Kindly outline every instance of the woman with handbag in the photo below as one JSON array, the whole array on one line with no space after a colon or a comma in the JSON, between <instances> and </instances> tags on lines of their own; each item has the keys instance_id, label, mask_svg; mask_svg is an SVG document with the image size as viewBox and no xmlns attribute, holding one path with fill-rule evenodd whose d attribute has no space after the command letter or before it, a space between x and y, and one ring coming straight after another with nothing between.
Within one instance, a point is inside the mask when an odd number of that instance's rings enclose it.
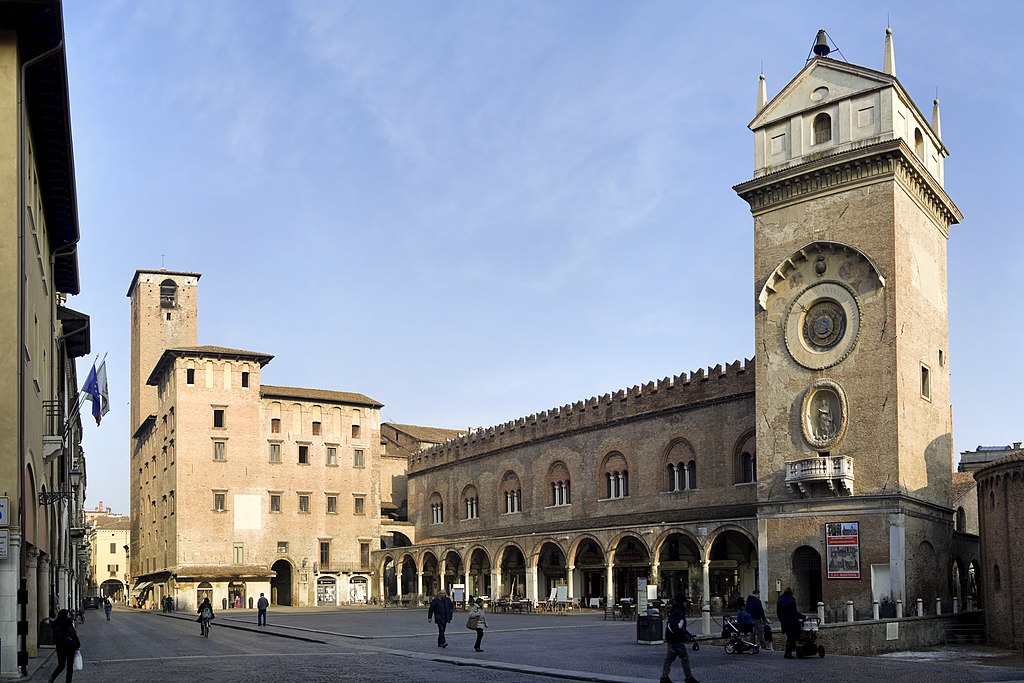
<instances>
[{"instance_id":1,"label":"woman with handbag","mask_svg":"<svg viewBox=\"0 0 1024 683\"><path fill-rule=\"evenodd\" d=\"M482 607L483 602L482 598L477 597L468 614L467 629L475 630L477 635L474 649L478 652L482 652L481 645L483 634L483 628L488 627L485 615Z\"/></svg>"},{"instance_id":2,"label":"woman with handbag","mask_svg":"<svg viewBox=\"0 0 1024 683\"><path fill-rule=\"evenodd\" d=\"M71 683L75 667L74 663L80 646L80 642L69 613L68 609L61 609L52 625L53 633L58 665L49 678L50 683L54 682L62 670L66 670L66 683Z\"/></svg>"}]
</instances>

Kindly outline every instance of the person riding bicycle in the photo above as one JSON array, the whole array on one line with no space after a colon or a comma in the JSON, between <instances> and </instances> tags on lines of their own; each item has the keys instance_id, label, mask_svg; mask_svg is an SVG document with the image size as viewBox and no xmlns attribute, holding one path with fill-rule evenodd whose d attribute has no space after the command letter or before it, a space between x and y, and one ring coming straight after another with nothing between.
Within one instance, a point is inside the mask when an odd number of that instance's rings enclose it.
<instances>
[{"instance_id":1,"label":"person riding bicycle","mask_svg":"<svg viewBox=\"0 0 1024 683\"><path fill-rule=\"evenodd\" d=\"M212 606L208 597L205 597L198 610L199 617L197 620L201 625L201 635L205 635L209 628L210 623L215 617Z\"/></svg>"}]
</instances>

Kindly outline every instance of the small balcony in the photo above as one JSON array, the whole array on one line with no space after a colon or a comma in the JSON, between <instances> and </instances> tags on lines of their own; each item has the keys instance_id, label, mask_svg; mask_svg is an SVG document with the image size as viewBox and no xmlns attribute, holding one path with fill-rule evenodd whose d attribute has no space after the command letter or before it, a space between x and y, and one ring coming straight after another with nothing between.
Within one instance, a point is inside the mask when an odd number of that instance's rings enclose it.
<instances>
[{"instance_id":1,"label":"small balcony","mask_svg":"<svg viewBox=\"0 0 1024 683\"><path fill-rule=\"evenodd\" d=\"M803 496L809 496L817 489L825 487L832 493L853 494L854 478L853 461L851 457L839 455L828 456L817 456L786 462L786 486L792 492L798 492Z\"/></svg>"},{"instance_id":2,"label":"small balcony","mask_svg":"<svg viewBox=\"0 0 1024 683\"><path fill-rule=\"evenodd\" d=\"M73 538L83 538L86 530L85 517L82 512L76 512L71 515L69 521L69 526L70 536Z\"/></svg>"},{"instance_id":3,"label":"small balcony","mask_svg":"<svg viewBox=\"0 0 1024 683\"><path fill-rule=\"evenodd\" d=\"M43 451L44 462L48 464L58 457L64 455L64 427L63 412L59 401L53 400L47 400L43 402L44 418Z\"/></svg>"}]
</instances>

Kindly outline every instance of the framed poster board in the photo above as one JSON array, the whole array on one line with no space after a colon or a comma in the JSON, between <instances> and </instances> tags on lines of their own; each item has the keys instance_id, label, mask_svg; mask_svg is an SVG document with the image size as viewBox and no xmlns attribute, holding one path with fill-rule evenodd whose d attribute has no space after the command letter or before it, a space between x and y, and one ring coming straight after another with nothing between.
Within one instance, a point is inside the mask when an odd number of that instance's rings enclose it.
<instances>
[{"instance_id":1,"label":"framed poster board","mask_svg":"<svg viewBox=\"0 0 1024 683\"><path fill-rule=\"evenodd\" d=\"M828 579L861 579L859 547L859 522L836 522L826 524L826 563Z\"/></svg>"}]
</instances>

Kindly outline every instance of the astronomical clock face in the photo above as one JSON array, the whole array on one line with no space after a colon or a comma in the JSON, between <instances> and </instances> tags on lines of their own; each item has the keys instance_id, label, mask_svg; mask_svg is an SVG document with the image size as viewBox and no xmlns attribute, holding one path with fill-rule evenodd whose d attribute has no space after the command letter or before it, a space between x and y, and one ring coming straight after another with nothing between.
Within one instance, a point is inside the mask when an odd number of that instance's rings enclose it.
<instances>
[{"instance_id":1,"label":"astronomical clock face","mask_svg":"<svg viewBox=\"0 0 1024 683\"><path fill-rule=\"evenodd\" d=\"M857 340L860 322L860 310L853 292L840 282L824 281L812 285L803 291L792 304L786 320L785 335L786 346L794 360L805 368L816 370L824 369L838 364L849 354Z\"/></svg>"}]
</instances>

